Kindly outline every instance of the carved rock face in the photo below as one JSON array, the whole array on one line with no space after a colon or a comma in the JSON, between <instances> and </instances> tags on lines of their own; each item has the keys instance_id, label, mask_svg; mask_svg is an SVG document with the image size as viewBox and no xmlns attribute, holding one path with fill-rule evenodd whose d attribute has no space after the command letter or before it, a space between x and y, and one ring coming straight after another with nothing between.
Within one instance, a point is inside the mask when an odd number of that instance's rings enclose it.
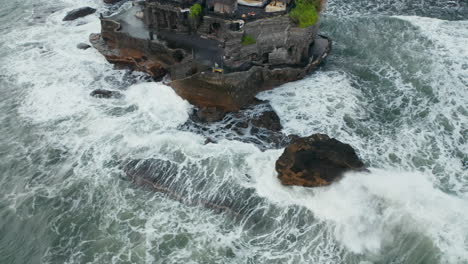
<instances>
[{"instance_id":1,"label":"carved rock face","mask_svg":"<svg viewBox=\"0 0 468 264\"><path fill-rule=\"evenodd\" d=\"M326 134L315 134L308 137L294 139L276 162L276 170L278 173L278 177L283 185L294 185L308 187L315 187L328 185L337 179L341 177L344 172L352 170L364 170L364 165L357 155L352 147L337 140L329 138Z\"/></svg>"}]
</instances>

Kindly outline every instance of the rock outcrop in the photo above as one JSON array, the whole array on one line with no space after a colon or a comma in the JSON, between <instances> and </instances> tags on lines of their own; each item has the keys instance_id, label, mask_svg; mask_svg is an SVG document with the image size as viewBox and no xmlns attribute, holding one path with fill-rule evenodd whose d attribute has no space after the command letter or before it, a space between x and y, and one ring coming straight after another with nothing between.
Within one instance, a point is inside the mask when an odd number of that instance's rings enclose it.
<instances>
[{"instance_id":1,"label":"rock outcrop","mask_svg":"<svg viewBox=\"0 0 468 264\"><path fill-rule=\"evenodd\" d=\"M291 20L286 9L270 13L265 11L263 7L238 7L237 1L233 0L226 1L216 0L207 1L196 11L197 2L192 0L146 0L117 15L101 19L101 33L91 35L90 40L93 46L105 56L107 60L113 63L130 65L134 68L149 73L158 80L167 74L170 80L169 84L182 97L200 109L209 109L209 113L222 113L236 111L254 102L257 93L291 81L301 79L316 68L327 56L331 48L331 40L318 34L319 22L306 27L300 27ZM289 9L294 5L294 1L286 1Z\"/></svg>"},{"instance_id":2,"label":"rock outcrop","mask_svg":"<svg viewBox=\"0 0 468 264\"><path fill-rule=\"evenodd\" d=\"M294 185L308 187L316 187L328 185L341 177L344 172L349 171L356 171L365 170L364 165L357 155L352 147L328 136L323 134L315 134L309 137L293 139L276 162L276 169L279 179L283 185Z\"/></svg>"},{"instance_id":3,"label":"rock outcrop","mask_svg":"<svg viewBox=\"0 0 468 264\"><path fill-rule=\"evenodd\" d=\"M96 9L89 7L83 7L81 8L75 9L67 13L65 17L64 16L63 21L70 21L92 14L96 12Z\"/></svg>"}]
</instances>

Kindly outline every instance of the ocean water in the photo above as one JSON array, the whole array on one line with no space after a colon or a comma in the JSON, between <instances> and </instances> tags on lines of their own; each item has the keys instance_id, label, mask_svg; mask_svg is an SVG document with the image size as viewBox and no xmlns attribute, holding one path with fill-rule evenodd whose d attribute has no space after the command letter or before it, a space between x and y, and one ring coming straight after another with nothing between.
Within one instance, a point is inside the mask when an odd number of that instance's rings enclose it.
<instances>
[{"instance_id":1,"label":"ocean water","mask_svg":"<svg viewBox=\"0 0 468 264\"><path fill-rule=\"evenodd\" d=\"M204 144L206 136L180 127L188 120L193 107L161 83L148 82L143 74L115 69L94 49L78 50L76 44L87 41L88 35L100 31L98 14L65 23L61 19L71 9L88 5L107 15L127 6L108 7L98 0L68 0L0 0L0 263L333 263L468 263L468 3L463 0L365 0L330 0L322 20L322 33L335 40L332 54L318 71L304 79L258 95L260 99L268 100L281 119L284 132L305 136L314 133L325 133L353 146L371 170L370 174L351 173L332 186L314 189L281 186L276 179L274 164L283 149L264 149L259 145L236 139L219 132L217 144ZM235 199L242 207L241 214L235 215L177 201L165 195L136 186L126 178L121 165L123 161L149 158L164 160L172 164L176 188L189 197L209 199ZM88 93L98 88L122 91L124 98L107 100L91 98Z\"/></svg>"}]
</instances>

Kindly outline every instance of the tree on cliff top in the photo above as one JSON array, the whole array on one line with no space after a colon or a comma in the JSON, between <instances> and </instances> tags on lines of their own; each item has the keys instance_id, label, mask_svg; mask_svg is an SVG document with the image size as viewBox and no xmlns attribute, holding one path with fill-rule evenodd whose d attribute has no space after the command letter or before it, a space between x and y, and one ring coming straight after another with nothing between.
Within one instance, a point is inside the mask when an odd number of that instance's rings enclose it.
<instances>
[{"instance_id":1,"label":"tree on cliff top","mask_svg":"<svg viewBox=\"0 0 468 264\"><path fill-rule=\"evenodd\" d=\"M318 11L321 7L321 0L295 0L295 6L289 13L290 18L301 28L305 28L314 25L318 20Z\"/></svg>"},{"instance_id":2,"label":"tree on cliff top","mask_svg":"<svg viewBox=\"0 0 468 264\"><path fill-rule=\"evenodd\" d=\"M190 7L190 12L189 16L192 18L196 18L200 16L202 11L202 7L201 5L197 3Z\"/></svg>"}]
</instances>

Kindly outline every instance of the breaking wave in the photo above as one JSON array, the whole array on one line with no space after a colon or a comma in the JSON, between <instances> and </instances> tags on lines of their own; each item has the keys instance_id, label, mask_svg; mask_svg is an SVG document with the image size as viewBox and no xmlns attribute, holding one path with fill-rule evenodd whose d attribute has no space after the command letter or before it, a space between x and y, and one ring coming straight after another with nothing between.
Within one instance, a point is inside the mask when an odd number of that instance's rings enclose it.
<instances>
[{"instance_id":1,"label":"breaking wave","mask_svg":"<svg viewBox=\"0 0 468 264\"><path fill-rule=\"evenodd\" d=\"M407 2L390 3L373 1L345 3L330 0L326 18L322 23L324 33L335 39L334 52L320 71L304 79L258 95L259 99L268 100L281 119L285 133L303 135L326 133L355 147L372 172L348 174L342 181L329 187L314 189L280 186L273 166L282 149L262 150L256 145L231 139L205 144L205 135L179 129L189 118L193 107L180 98L168 87L160 83L148 82L143 74L115 69L93 49L77 50L76 43L87 42L88 34L100 31L97 14L68 23L61 20L67 10L85 5L97 7L100 12L112 12L97 0L77 3L73 1L41 2L11 2L2 9L2 17L1 84L1 142L0 214L4 223L0 230L0 263L27 263L39 259L45 263L380 263L468 263L468 177L467 173L468 75L467 23L459 12L448 12L453 4L441 2L430 8L423 4L421 10L428 17L387 15L423 15L404 12ZM155 159L170 163L173 188L191 198L201 198L227 204L239 211L239 215L215 211L172 199L166 195L135 186L128 181L122 169L122 163L136 159ZM97 88L117 91L123 94L122 98L106 100L89 97L90 92ZM6 26L9 20L17 26Z\"/></svg>"}]
</instances>

